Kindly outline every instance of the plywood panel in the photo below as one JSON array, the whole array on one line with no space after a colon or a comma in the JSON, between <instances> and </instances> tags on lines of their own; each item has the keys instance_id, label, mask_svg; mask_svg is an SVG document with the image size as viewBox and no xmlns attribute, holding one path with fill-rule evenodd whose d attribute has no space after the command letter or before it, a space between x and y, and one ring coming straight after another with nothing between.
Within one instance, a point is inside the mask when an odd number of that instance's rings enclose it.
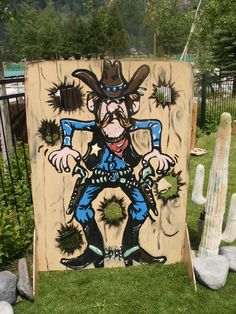
<instances>
[{"instance_id":1,"label":"plywood panel","mask_svg":"<svg viewBox=\"0 0 236 314\"><path fill-rule=\"evenodd\" d=\"M188 229L186 224L185 235L185 237L183 251L183 255L182 259L187 271L193 287L196 292L197 290L197 286L196 281L193 264L192 259L191 247L190 242Z\"/></svg>"},{"instance_id":2,"label":"plywood panel","mask_svg":"<svg viewBox=\"0 0 236 314\"><path fill-rule=\"evenodd\" d=\"M188 178L188 163L190 144L192 108L192 70L189 64L177 62L136 61L122 60L122 68L125 79L129 82L133 74L143 64L150 66L150 73L142 84L145 89L141 98L140 110L132 117L139 120L158 119L162 124L161 151L176 160L171 177L173 189L169 193L169 200L167 193L157 194L157 183L153 189L159 213L157 218L150 210L149 215L140 230L139 242L141 247L154 256L163 255L167 257L167 263L174 263L181 260L182 249L184 241ZM37 242L38 267L39 271L54 270L61 270L66 268L59 262L62 257L69 257L57 247L58 230L72 218L65 213L69 203L76 177L71 176L71 172L57 173L48 160L49 153L61 148L61 139L52 145L43 140L39 131L43 120L52 121L58 125L63 118L76 119L82 121L90 121L94 119L94 115L86 109L86 94L84 98L84 106L72 112L64 111L49 105L50 97L49 89L61 84L67 77L66 84L74 82L82 87L84 95L90 88L70 74L77 68L84 68L94 72L100 81L103 64L101 60L96 61L62 61L33 63L28 66L26 76L26 88L27 120L29 139L32 176L32 184ZM101 208L101 202L114 196L122 198L126 213L130 200L120 188L105 188L97 197L93 203L96 221L103 237L105 248L109 248L113 254L105 258L105 267L124 266L123 260L119 254L127 217L117 226L108 226L102 217L102 213L96 209ZM138 153L143 155L151 150L150 130L139 130L131 133L132 143ZM83 131L76 131L73 137L73 147L84 155L92 136L91 132ZM176 94L174 103L157 104L155 99L151 97L155 91L155 85L159 83L163 87L158 92L162 98L166 90ZM80 255L87 246L80 224L73 220L73 224L80 230L84 243L81 248L68 258ZM161 179L163 175L156 175L154 181L161 185L166 183ZM143 164L139 163L135 170L136 178ZM70 167L74 167L74 161L69 159ZM155 169L157 163L152 159L151 163ZM173 185L178 181L178 189Z\"/></svg>"}]
</instances>

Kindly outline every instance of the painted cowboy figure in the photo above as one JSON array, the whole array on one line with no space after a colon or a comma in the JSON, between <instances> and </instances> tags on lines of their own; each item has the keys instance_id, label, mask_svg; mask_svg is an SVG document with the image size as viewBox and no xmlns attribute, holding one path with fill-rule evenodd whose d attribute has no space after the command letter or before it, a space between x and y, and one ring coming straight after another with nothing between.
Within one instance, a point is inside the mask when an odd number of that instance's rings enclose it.
<instances>
[{"instance_id":1,"label":"painted cowboy figure","mask_svg":"<svg viewBox=\"0 0 236 314\"><path fill-rule=\"evenodd\" d=\"M153 257L139 246L139 230L146 219L150 208L148 199L132 171L142 159L143 165L148 165L151 158L157 158L159 162L157 173L167 173L175 163L171 157L162 153L160 145L162 126L159 120L138 120L133 118L134 114L138 112L140 104L139 100L141 95L138 90L150 71L148 65L141 65L133 75L129 82L124 78L120 61L111 62L105 59L100 82L92 71L84 69L75 70L72 75L81 80L92 90L88 98L87 107L95 115L95 119L91 121L82 121L70 119L61 119L61 125L63 132L62 149L52 152L49 156L49 160L58 172L70 171L68 164L68 156L72 156L77 162L77 169L83 178L78 183L78 197L72 200L70 206L74 208L75 219L81 224L87 241L87 246L83 254L75 258L67 259L61 259L61 264L74 269L81 269L93 263L95 267L103 267L105 254L103 239L94 217L94 210L91 203L104 188L110 187L114 188L120 187L129 198L131 202L128 208L128 218L122 241L122 254L126 266L132 265L134 260L140 263L163 263L167 260L165 256ZM93 133L92 141L88 145L88 151L82 159L86 167L93 172L91 177L85 179L85 173L79 165L80 153L72 148L72 138L75 130L89 131ZM152 146L152 151L144 156L138 155L133 146L130 137L130 133L141 129L146 129L150 130Z\"/></svg>"}]
</instances>

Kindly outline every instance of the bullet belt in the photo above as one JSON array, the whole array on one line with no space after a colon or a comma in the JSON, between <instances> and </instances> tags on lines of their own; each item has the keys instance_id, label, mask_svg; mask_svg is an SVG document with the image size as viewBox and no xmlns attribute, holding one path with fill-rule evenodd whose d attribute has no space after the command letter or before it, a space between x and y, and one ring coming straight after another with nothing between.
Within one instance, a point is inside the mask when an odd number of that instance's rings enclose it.
<instances>
[{"instance_id":1,"label":"bullet belt","mask_svg":"<svg viewBox=\"0 0 236 314\"><path fill-rule=\"evenodd\" d=\"M110 183L119 183L124 184L128 187L136 187L139 185L138 184L135 177L132 173L132 169L130 168L126 168L128 169L119 170L115 170L107 171L99 169L96 169L90 181L94 184L99 183L97 184Z\"/></svg>"}]
</instances>

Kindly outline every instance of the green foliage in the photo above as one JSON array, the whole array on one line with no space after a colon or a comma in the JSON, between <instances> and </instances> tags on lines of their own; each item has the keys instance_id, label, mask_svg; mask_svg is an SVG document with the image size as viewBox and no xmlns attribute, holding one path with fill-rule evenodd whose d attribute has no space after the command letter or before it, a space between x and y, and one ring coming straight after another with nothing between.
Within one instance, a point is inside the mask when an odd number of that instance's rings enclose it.
<instances>
[{"instance_id":1,"label":"green foliage","mask_svg":"<svg viewBox=\"0 0 236 314\"><path fill-rule=\"evenodd\" d=\"M97 9L97 11L92 12L92 14L88 22L88 27L87 42L86 46L85 51L90 54L93 53L97 55L97 54L101 54L105 53L106 47L105 48L106 40L106 34L105 19L106 13L101 9Z\"/></svg>"},{"instance_id":2,"label":"green foliage","mask_svg":"<svg viewBox=\"0 0 236 314\"><path fill-rule=\"evenodd\" d=\"M223 70L231 71L236 70L236 29L234 30L230 28L232 27L228 27L221 29L217 29L214 31L212 40L213 42L212 50L213 56L213 63L218 66Z\"/></svg>"},{"instance_id":3,"label":"green foliage","mask_svg":"<svg viewBox=\"0 0 236 314\"><path fill-rule=\"evenodd\" d=\"M117 8L113 5L114 6L110 6L107 10L105 22L106 22L106 33L105 31L106 37L106 46L105 44L107 54L108 54L114 57L114 58L119 55L123 53L127 50L128 43L127 38L127 36L122 26L121 20L118 13Z\"/></svg>"},{"instance_id":4,"label":"green foliage","mask_svg":"<svg viewBox=\"0 0 236 314\"><path fill-rule=\"evenodd\" d=\"M219 124L219 119L218 115L214 112L208 112L206 113L205 126L205 131L208 133L212 133L216 132L217 129Z\"/></svg>"},{"instance_id":5,"label":"green foliage","mask_svg":"<svg viewBox=\"0 0 236 314\"><path fill-rule=\"evenodd\" d=\"M197 140L203 136L204 134L204 133L200 127L198 126L197 125L196 132L196 140Z\"/></svg>"},{"instance_id":6,"label":"green foliage","mask_svg":"<svg viewBox=\"0 0 236 314\"><path fill-rule=\"evenodd\" d=\"M147 15L146 22L153 30L156 34L157 42L157 52L159 55L164 54L169 54L178 53L182 52L188 36L189 30L190 32L191 22L190 15L181 8L179 1L175 0L168 1L158 0L149 1L147 9Z\"/></svg>"},{"instance_id":7,"label":"green foliage","mask_svg":"<svg viewBox=\"0 0 236 314\"><path fill-rule=\"evenodd\" d=\"M28 184L28 177L25 165L25 157L22 150L18 149L18 160L14 157L12 158L10 163L11 169L11 175L9 172L9 167L1 161L1 172L3 176L4 186L4 190L1 184L0 192L0 265L11 260L16 257L21 256L30 245L32 241L34 227L33 218L32 202ZM14 179L12 184L11 177ZM21 170L19 174L18 168Z\"/></svg>"},{"instance_id":8,"label":"green foliage","mask_svg":"<svg viewBox=\"0 0 236 314\"><path fill-rule=\"evenodd\" d=\"M201 67L212 67L216 66L231 70L236 69L235 56L236 58L236 46L235 42L236 34L236 22L235 18L236 6L236 1L227 0L223 1L219 0L208 0L202 7L201 13L198 20L195 34L191 45L195 51L199 53Z\"/></svg>"},{"instance_id":9,"label":"green foliage","mask_svg":"<svg viewBox=\"0 0 236 314\"><path fill-rule=\"evenodd\" d=\"M70 57L77 57L82 55L93 54L97 55L105 53L114 57L124 52L127 48L127 36L124 30L115 2L110 5L106 4L102 7L94 9L91 8L88 15L82 18L71 13L66 15L57 10L51 0L49 1L44 9L40 11L36 4L29 0L25 0L18 5L16 11L14 19L9 21L6 25L7 33L10 40L11 48L14 52L15 57L18 61L25 57L28 60L49 59L57 59L60 57L67 59Z\"/></svg>"},{"instance_id":10,"label":"green foliage","mask_svg":"<svg viewBox=\"0 0 236 314\"><path fill-rule=\"evenodd\" d=\"M59 57L60 48L61 40L60 42L61 37L62 27L61 18L54 6L52 2L53 1L49 1L45 9L39 14L37 22L37 43L39 47L40 58L48 60L55 59Z\"/></svg>"},{"instance_id":11,"label":"green foliage","mask_svg":"<svg viewBox=\"0 0 236 314\"><path fill-rule=\"evenodd\" d=\"M86 51L87 39L87 25L82 19L78 19L74 14L70 14L68 18L64 23L64 24L61 36L61 40L60 55L61 55L66 59L70 57L71 56L77 56L85 53Z\"/></svg>"},{"instance_id":12,"label":"green foliage","mask_svg":"<svg viewBox=\"0 0 236 314\"><path fill-rule=\"evenodd\" d=\"M151 28L145 23L147 12L147 0L130 0L128 1L120 1L118 8L119 14L124 28L127 34L130 48L136 49L137 53L152 53L153 49L153 32Z\"/></svg>"},{"instance_id":13,"label":"green foliage","mask_svg":"<svg viewBox=\"0 0 236 314\"><path fill-rule=\"evenodd\" d=\"M6 28L10 43L11 48L14 52L15 57L17 62L18 61L26 57L29 60L38 59L40 55L39 52L39 46L37 42L37 27L35 27L37 24L38 14L37 10L36 3L31 1L25 1L20 3L15 12L14 17L6 24Z\"/></svg>"},{"instance_id":14,"label":"green foliage","mask_svg":"<svg viewBox=\"0 0 236 314\"><path fill-rule=\"evenodd\" d=\"M8 0L1 0L0 3L0 22L2 22L8 20L10 17L11 19L12 13L12 8L11 8Z\"/></svg>"}]
</instances>

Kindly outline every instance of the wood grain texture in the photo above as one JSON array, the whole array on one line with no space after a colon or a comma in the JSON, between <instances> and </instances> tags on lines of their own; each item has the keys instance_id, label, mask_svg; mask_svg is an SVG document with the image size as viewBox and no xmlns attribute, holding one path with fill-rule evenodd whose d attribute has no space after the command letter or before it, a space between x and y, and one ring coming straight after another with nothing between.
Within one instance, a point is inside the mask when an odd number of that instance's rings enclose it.
<instances>
[{"instance_id":1,"label":"wood grain texture","mask_svg":"<svg viewBox=\"0 0 236 314\"><path fill-rule=\"evenodd\" d=\"M185 234L185 222L188 180L188 163L190 148L192 108L192 94L193 80L191 67L188 63L174 62L134 61L122 60L123 75L128 82L139 66L145 64L149 65L151 72L142 85L146 89L141 100L140 111L133 117L139 119L159 119L163 126L161 144L163 152L176 157L178 161L174 169L175 173L181 172L181 179L184 184L179 193L179 197L169 201L165 205L160 198L156 198L157 206L160 214L157 218L151 213L152 219L147 218L140 231L140 243L143 248L153 255L167 255L167 263L174 263L182 260L182 251ZM60 141L53 147L44 143L39 135L38 130L43 119L54 120L58 123L63 118L71 118L86 121L94 119L93 115L87 110L86 106L71 113L57 110L53 111L52 107L48 105L49 95L48 89L55 83L59 84L66 77L69 82L78 81L70 75L76 68L85 68L93 71L100 80L102 67L102 61L57 61L35 63L29 64L26 73L26 97L27 119L32 177L32 186L37 240L36 245L36 252L38 256L38 271L57 270L65 269L60 263L62 254L56 246L56 239L61 224L65 224L71 218L65 215L65 211L68 205L76 178L69 173L58 174L48 161L49 152L60 148ZM149 98L153 92L153 84L157 84L159 77L173 83L175 88L179 95L176 99L176 104L168 106L156 106L154 99ZM95 210L95 217L105 242L105 246L120 247L123 231L125 227L126 219L118 228L106 226L101 219L101 213ZM132 142L139 153L144 154L151 149L150 133L146 130L140 130L132 134ZM94 209L99 208L104 197L108 198L114 195L124 198L124 203L127 209L130 202L128 197L118 188L116 189L104 189L93 203ZM80 151L82 155L86 152L88 142L91 140L91 134L84 132L75 132L73 139L73 147ZM105 267L123 266L123 260L106 260ZM89 90L87 86L81 83L83 93ZM86 241L81 250L76 252L74 256L81 254L86 245ZM136 176L141 168L140 163L135 170ZM155 160L151 162L155 167ZM71 160L71 168L74 162ZM80 228L78 224L73 222Z\"/></svg>"},{"instance_id":2,"label":"wood grain texture","mask_svg":"<svg viewBox=\"0 0 236 314\"><path fill-rule=\"evenodd\" d=\"M185 236L185 237L183 249L183 255L182 259L185 266L190 279L193 287L196 292L197 290L197 286L196 281L193 264L192 259L191 251L191 247L190 242L188 229L186 223Z\"/></svg>"}]
</instances>

